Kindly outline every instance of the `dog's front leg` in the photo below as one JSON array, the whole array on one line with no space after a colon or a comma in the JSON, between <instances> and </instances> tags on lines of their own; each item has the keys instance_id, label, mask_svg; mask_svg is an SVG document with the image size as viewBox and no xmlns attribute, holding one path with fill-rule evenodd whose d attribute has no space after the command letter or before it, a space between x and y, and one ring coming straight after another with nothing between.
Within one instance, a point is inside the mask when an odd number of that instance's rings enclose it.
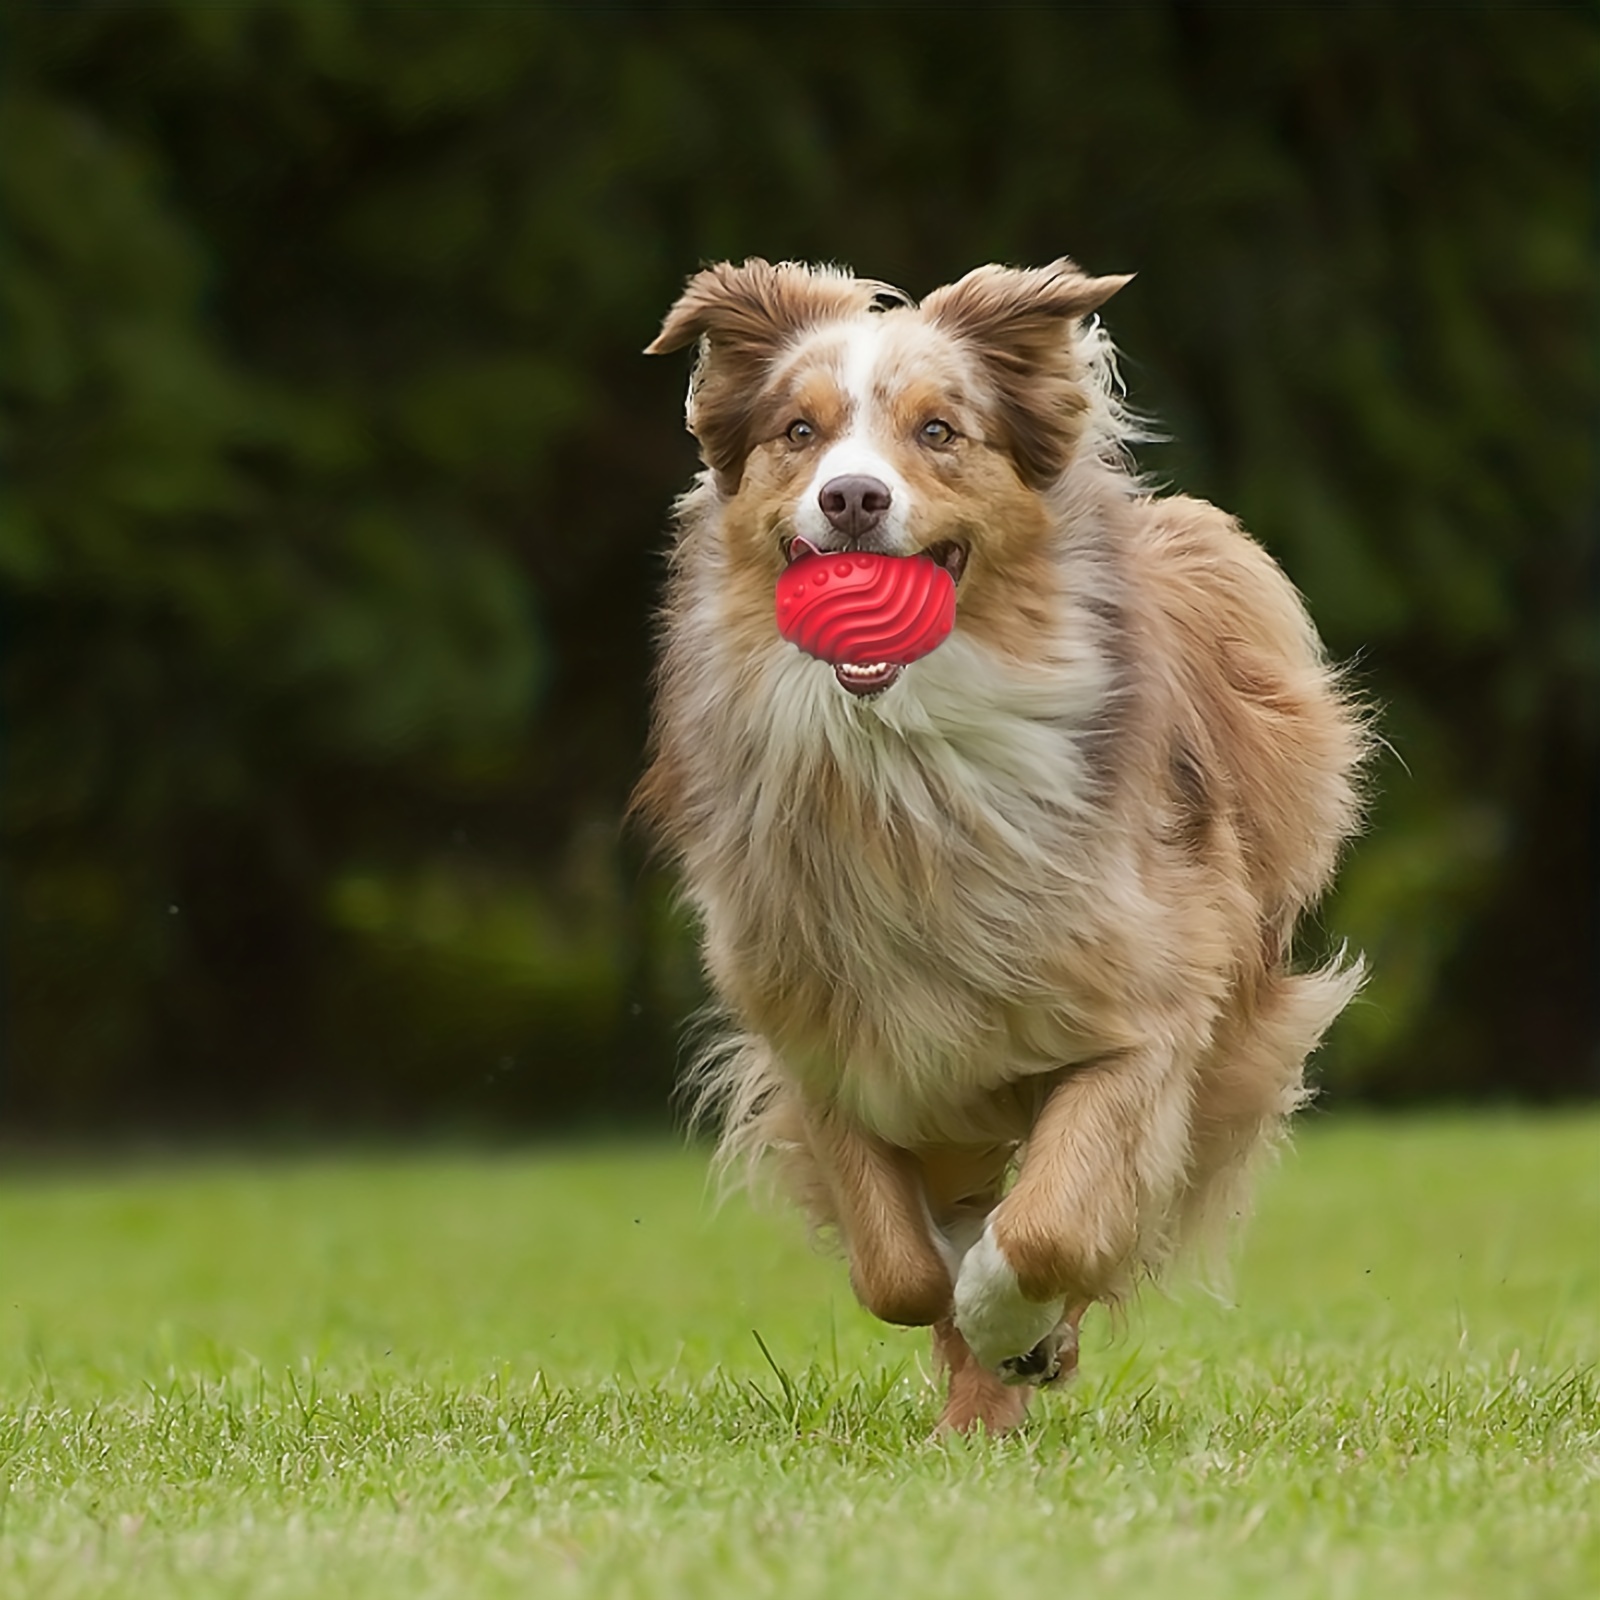
<instances>
[{"instance_id":1,"label":"dog's front leg","mask_svg":"<svg viewBox=\"0 0 1600 1600\"><path fill-rule=\"evenodd\" d=\"M1185 1167L1188 1142L1188 1097L1171 1070L1171 1053L1154 1049L1134 1051L1079 1069L1053 1089L1028 1140L1015 1186L987 1219L982 1235L963 1259L954 1295L955 1324L980 1364L1020 1383L1045 1375L1053 1351L1039 1349L1063 1324L1063 1319L1095 1301L1115 1299L1128 1287L1141 1256L1141 1216L1162 1215Z\"/></svg>"},{"instance_id":2,"label":"dog's front leg","mask_svg":"<svg viewBox=\"0 0 1600 1600\"><path fill-rule=\"evenodd\" d=\"M852 1286L862 1305L883 1321L910 1326L929 1326L950 1314L952 1277L936 1244L920 1169L913 1156L848 1122L835 1107L808 1106L805 1124L810 1147L826 1180L847 1249Z\"/></svg>"}]
</instances>

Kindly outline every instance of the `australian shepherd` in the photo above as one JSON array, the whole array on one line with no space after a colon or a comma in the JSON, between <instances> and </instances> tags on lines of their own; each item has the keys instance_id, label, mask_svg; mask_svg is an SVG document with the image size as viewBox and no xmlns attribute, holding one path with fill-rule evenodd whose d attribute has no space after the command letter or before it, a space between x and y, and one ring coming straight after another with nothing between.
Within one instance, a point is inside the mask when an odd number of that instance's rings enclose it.
<instances>
[{"instance_id":1,"label":"australian shepherd","mask_svg":"<svg viewBox=\"0 0 1600 1600\"><path fill-rule=\"evenodd\" d=\"M986 265L921 300L833 267L725 262L693 276L649 351L697 347L686 415L706 467L678 505L649 765L636 801L675 855L703 931L705 965L732 1027L700 1071L701 1095L722 1112L724 1155L772 1157L813 1220L841 1241L860 1303L888 1323L929 1326L950 1384L941 1427L1001 1431L1020 1422L1032 1389L1075 1368L1079 1317L1095 1302L1116 1302L1212 1221L1240 1214L1249 1165L1303 1098L1303 1062L1360 982L1356 964L1293 970L1295 922L1322 892L1356 823L1364 728L1290 582L1230 516L1197 499L1153 494L1129 467L1130 423L1097 311L1128 279L1087 276L1065 258L1035 271ZM914 664L822 662L785 641L774 624L774 585L798 553L931 554L957 581L954 631Z\"/></svg>"}]
</instances>

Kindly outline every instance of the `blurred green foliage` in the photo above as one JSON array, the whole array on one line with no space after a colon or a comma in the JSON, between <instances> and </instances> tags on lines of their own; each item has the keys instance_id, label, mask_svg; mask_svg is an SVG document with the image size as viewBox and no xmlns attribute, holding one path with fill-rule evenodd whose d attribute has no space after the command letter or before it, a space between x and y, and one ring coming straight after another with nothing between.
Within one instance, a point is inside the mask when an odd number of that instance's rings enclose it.
<instances>
[{"instance_id":1,"label":"blurred green foliage","mask_svg":"<svg viewBox=\"0 0 1600 1600\"><path fill-rule=\"evenodd\" d=\"M840 259L921 292L985 259L1035 263L1067 250L1093 270L1140 272L1109 312L1135 400L1171 434L1142 464L1239 512L1306 592L1327 638L1380 709L1387 740L1368 836L1314 935L1365 947L1375 976L1322 1059L1332 1085L1376 1098L1578 1092L1600 1084L1595 1038L1596 320L1595 134L1600 32L1591 8L1207 7L722 10L366 7L349 0L265 0L228 6L88 4L10 11L0 106L0 597L7 1016L3 1100L13 1125L66 1129L269 1117L514 1122L660 1111L680 1017L697 996L689 934L617 821L639 759L664 509L694 464L678 425L682 368L637 357L686 272L717 257Z\"/></svg>"}]
</instances>

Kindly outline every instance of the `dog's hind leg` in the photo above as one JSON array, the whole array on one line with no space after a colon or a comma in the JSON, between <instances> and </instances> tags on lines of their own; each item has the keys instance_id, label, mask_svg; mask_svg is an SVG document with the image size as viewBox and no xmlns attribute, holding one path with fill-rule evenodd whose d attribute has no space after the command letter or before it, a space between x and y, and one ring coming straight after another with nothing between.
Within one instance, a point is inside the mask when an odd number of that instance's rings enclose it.
<instances>
[{"instance_id":1,"label":"dog's hind leg","mask_svg":"<svg viewBox=\"0 0 1600 1600\"><path fill-rule=\"evenodd\" d=\"M968 1433L980 1428L993 1435L1008 1432L1020 1425L1026 1415L1033 1391L1031 1387L1009 1384L977 1361L952 1318L945 1318L933 1326L933 1346L937 1364L946 1372L948 1384L947 1399L934 1431L936 1436L951 1432Z\"/></svg>"}]
</instances>

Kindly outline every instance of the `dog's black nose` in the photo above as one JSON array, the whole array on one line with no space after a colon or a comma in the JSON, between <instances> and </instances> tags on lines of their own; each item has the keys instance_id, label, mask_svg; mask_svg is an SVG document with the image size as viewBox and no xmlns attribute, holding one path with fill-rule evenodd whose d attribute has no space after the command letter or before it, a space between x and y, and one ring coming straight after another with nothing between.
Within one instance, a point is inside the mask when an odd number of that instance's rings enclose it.
<instances>
[{"instance_id":1,"label":"dog's black nose","mask_svg":"<svg viewBox=\"0 0 1600 1600\"><path fill-rule=\"evenodd\" d=\"M823 485L818 494L819 505L831 525L849 539L858 540L882 524L891 503L891 493L888 485L875 477L864 475L849 475L833 478Z\"/></svg>"}]
</instances>

